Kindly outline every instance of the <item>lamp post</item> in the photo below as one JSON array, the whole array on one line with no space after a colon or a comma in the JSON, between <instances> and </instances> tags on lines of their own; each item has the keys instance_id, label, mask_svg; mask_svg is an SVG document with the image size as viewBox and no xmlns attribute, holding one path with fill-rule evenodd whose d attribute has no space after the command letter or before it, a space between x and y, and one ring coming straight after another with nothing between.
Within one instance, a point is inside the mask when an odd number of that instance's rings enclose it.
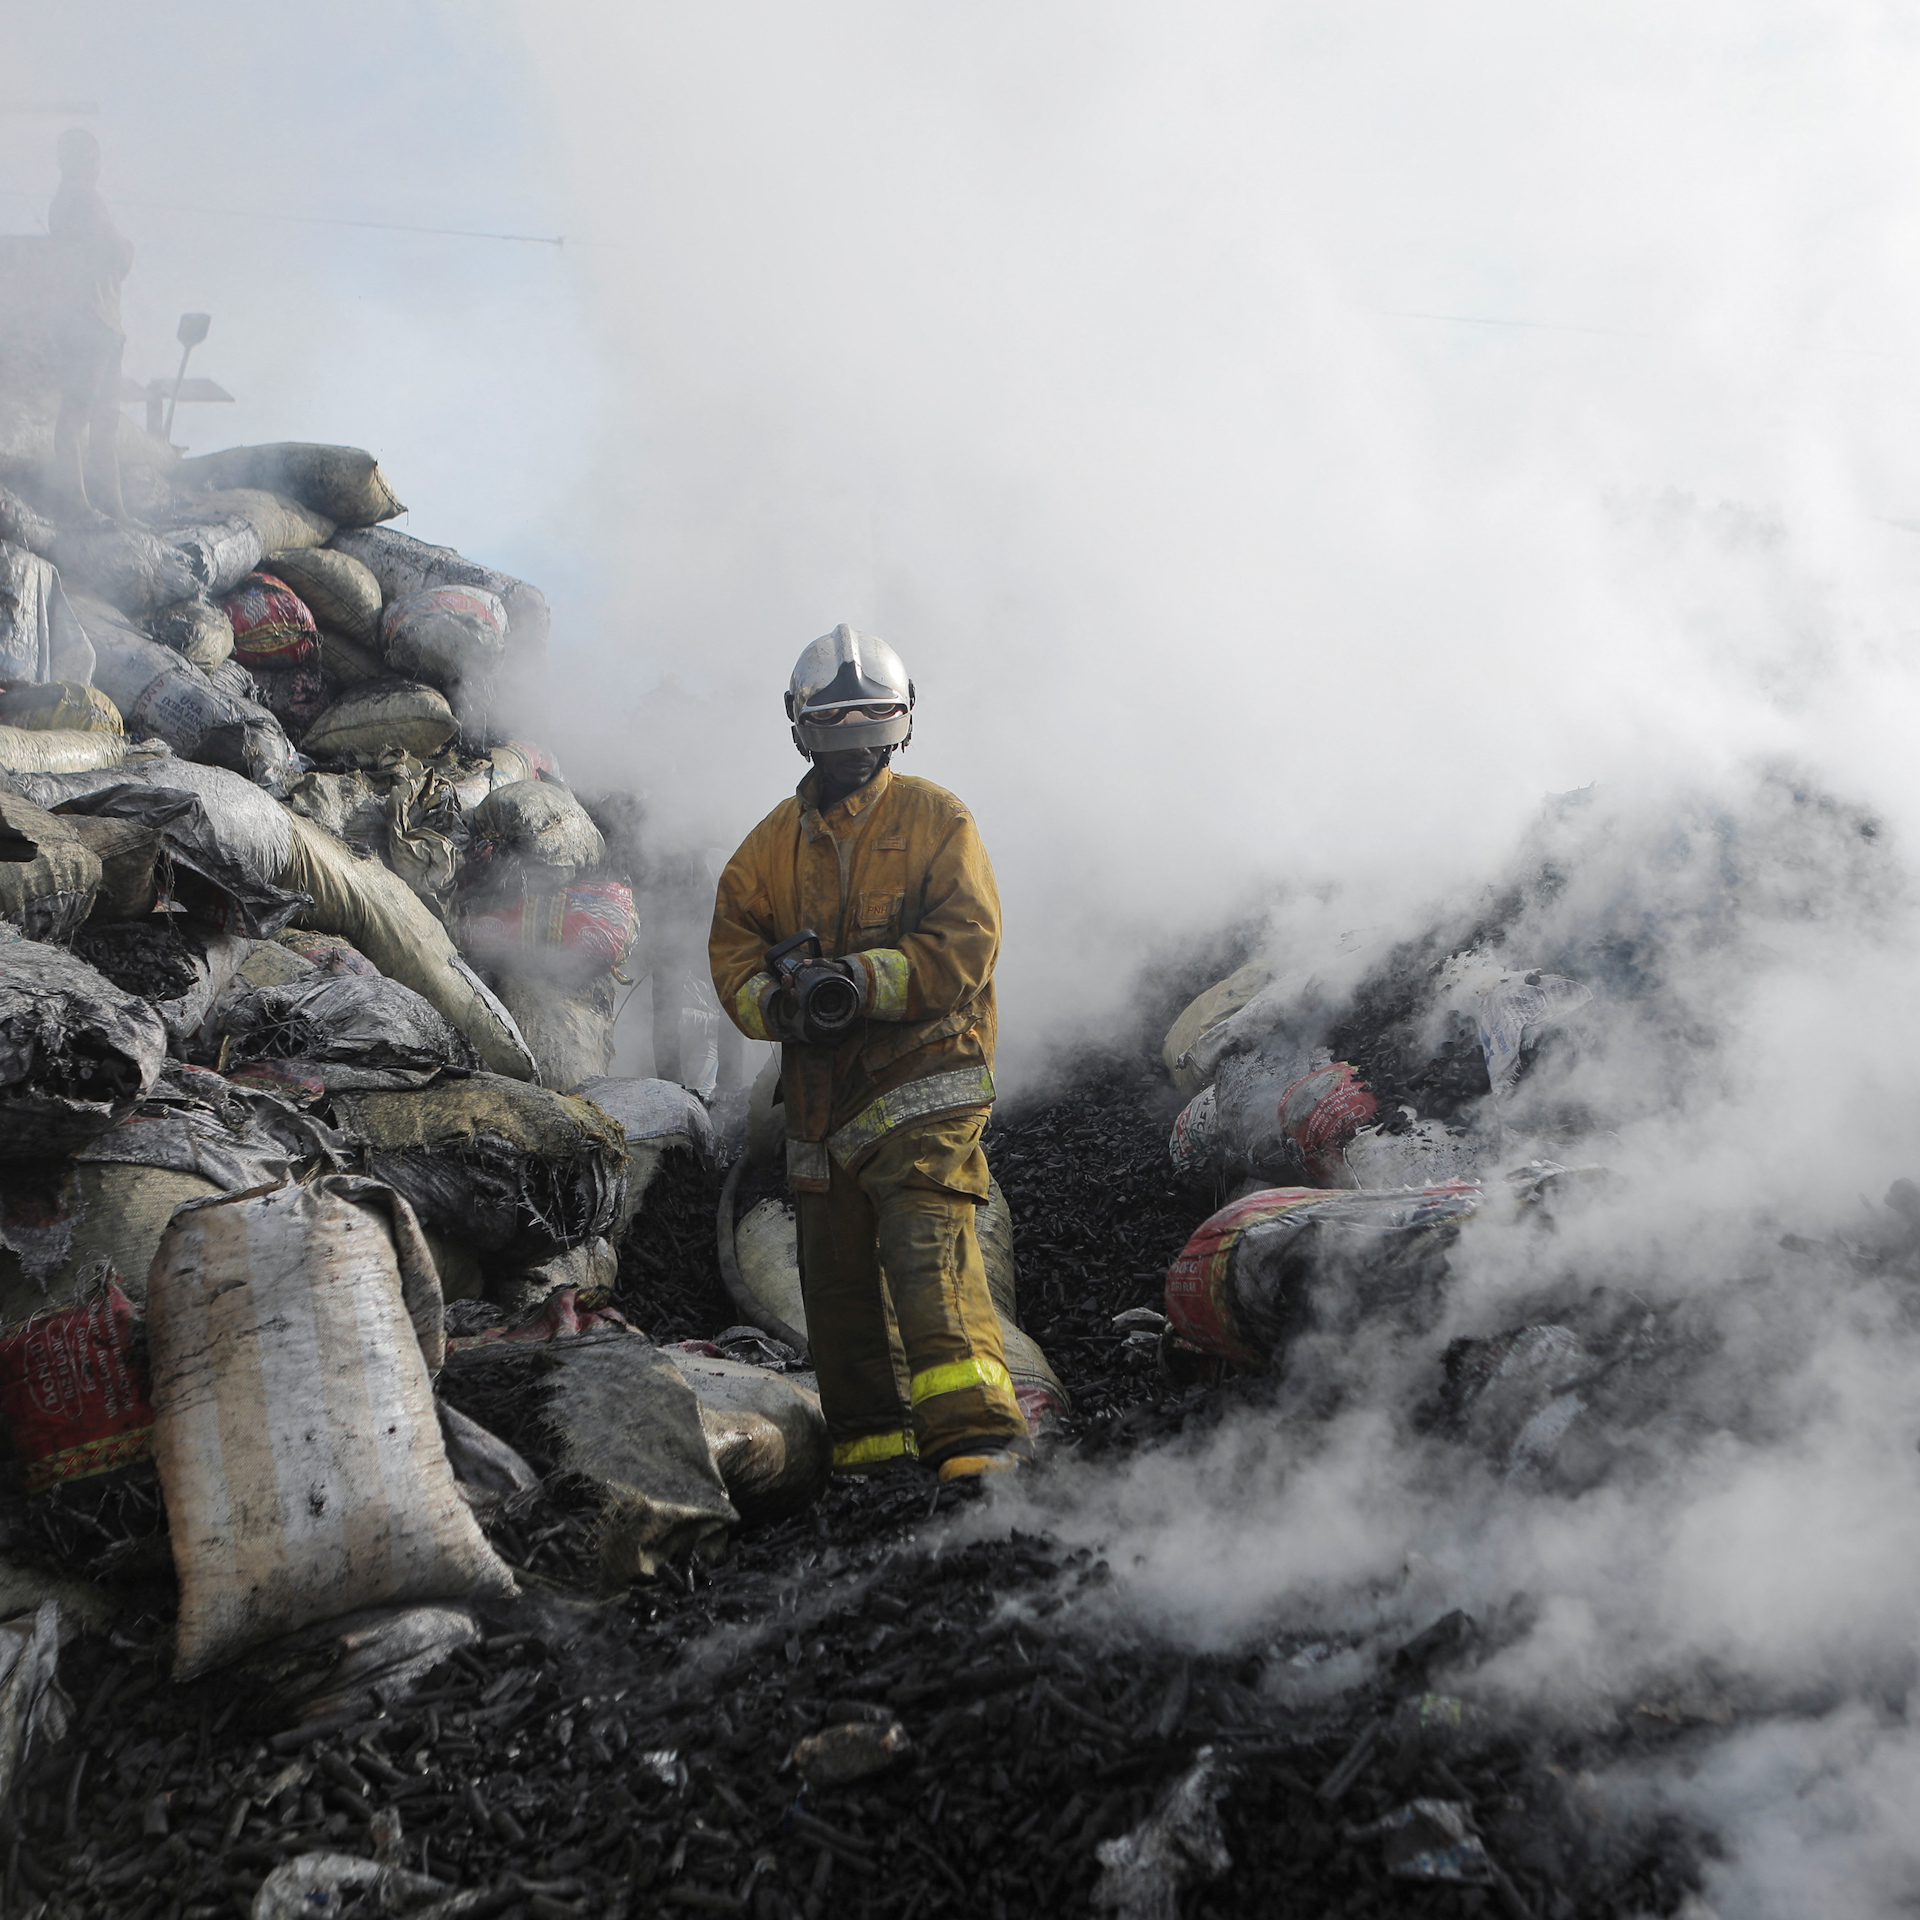
<instances>
[{"instance_id":1,"label":"lamp post","mask_svg":"<svg viewBox=\"0 0 1920 1920\"><path fill-rule=\"evenodd\" d=\"M162 436L170 443L175 408L178 403L192 349L206 339L210 328L211 316L203 313L186 313L181 316L175 337L184 348L166 413Z\"/></svg>"}]
</instances>

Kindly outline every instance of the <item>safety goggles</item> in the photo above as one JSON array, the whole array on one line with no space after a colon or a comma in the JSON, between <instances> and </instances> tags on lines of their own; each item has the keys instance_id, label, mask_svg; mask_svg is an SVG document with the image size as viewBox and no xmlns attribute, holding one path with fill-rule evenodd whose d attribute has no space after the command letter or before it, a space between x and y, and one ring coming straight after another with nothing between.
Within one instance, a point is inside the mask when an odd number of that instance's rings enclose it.
<instances>
[{"instance_id":1,"label":"safety goggles","mask_svg":"<svg viewBox=\"0 0 1920 1920\"><path fill-rule=\"evenodd\" d=\"M906 704L898 702L846 706L824 710L806 710L802 717L806 724L830 726L853 721L879 722L899 717L907 712Z\"/></svg>"}]
</instances>

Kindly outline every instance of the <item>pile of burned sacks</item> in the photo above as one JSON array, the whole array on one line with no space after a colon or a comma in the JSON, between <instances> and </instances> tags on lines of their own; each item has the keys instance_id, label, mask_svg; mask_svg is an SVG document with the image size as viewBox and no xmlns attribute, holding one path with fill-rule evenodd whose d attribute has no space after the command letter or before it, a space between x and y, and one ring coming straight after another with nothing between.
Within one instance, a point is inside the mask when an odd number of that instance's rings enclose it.
<instances>
[{"instance_id":1,"label":"pile of burned sacks","mask_svg":"<svg viewBox=\"0 0 1920 1920\"><path fill-rule=\"evenodd\" d=\"M1469 1222L1546 1214L1608 1177L1590 1162L1591 1120L1568 1100L1578 1063L1594 1045L1601 1009L1591 986L1564 973L1514 964L1499 940L1448 949L1438 937L1386 953L1349 989L1322 984L1339 976L1330 953L1324 975L1252 961L1196 998L1168 1030L1161 1061L1185 1104L1173 1123L1168 1151L1174 1173L1217 1203L1174 1262L1167 1279L1165 1351L1282 1370L1311 1338L1350 1341L1364 1326L1393 1322L1413 1329L1437 1319L1455 1246Z\"/></svg>"},{"instance_id":2,"label":"pile of burned sacks","mask_svg":"<svg viewBox=\"0 0 1920 1920\"><path fill-rule=\"evenodd\" d=\"M615 982L635 940L633 801L584 804L527 734L539 712L548 609L538 589L383 525L402 509L371 456L353 449L286 444L181 461L148 525L63 529L0 490L0 1356L0 1417L9 1499L67 1497L120 1476L157 1475L179 1601L176 1670L183 1677L320 1635L334 1671L350 1638L361 1683L396 1686L478 1632L470 1608L511 1599L517 1583L481 1524L559 1476L595 1516L602 1574L614 1586L716 1542L743 1512L782 1510L818 1492L828 1455L817 1404L779 1343L748 1343L761 1365L653 1343L610 1304L618 1253L666 1152L715 1153L705 1102L677 1084L610 1078ZM99 1557L20 1571L30 1596L61 1572L110 1577Z\"/></svg>"},{"instance_id":3,"label":"pile of burned sacks","mask_svg":"<svg viewBox=\"0 0 1920 1920\"><path fill-rule=\"evenodd\" d=\"M1795 1360L1790 1340L1759 1355L1724 1331L1745 1323L1770 1249L1716 1266L1647 1255L1644 1222L1672 1199L1670 1142L1725 1108L1712 1061L1735 1027L1728 977L1766 965L1780 925L1829 916L1838 901L1885 885L1881 834L1870 817L1804 784L1769 772L1729 795L1569 793L1546 802L1508 868L1401 940L1343 931L1298 902L1276 912L1272 946L1187 1005L1167 1033L1160 1061L1180 1101L1167 1152L1195 1225L1166 1272L1163 1315L1141 1308L1125 1316L1128 1341L1180 1379L1226 1369L1265 1375L1285 1406L1312 1420L1369 1394L1406 1414L1409 1437L1435 1433L1469 1448L1509 1481L1570 1494L1653 1470L1688 1434L1759 1431L1757 1383ZM1906 1268L1904 1194L1872 1242L1803 1243L1852 1273ZM1800 1283L1767 1281L1776 1319L1797 1311ZM1728 1250L1743 1245L1744 1220L1722 1232Z\"/></svg>"}]
</instances>

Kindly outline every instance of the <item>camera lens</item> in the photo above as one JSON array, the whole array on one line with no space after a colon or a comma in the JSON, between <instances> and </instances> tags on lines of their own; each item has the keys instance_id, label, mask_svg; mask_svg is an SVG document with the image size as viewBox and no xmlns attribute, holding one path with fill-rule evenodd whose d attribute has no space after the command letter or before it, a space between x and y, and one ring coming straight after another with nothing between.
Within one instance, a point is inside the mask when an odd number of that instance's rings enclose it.
<instances>
[{"instance_id":1,"label":"camera lens","mask_svg":"<svg viewBox=\"0 0 1920 1920\"><path fill-rule=\"evenodd\" d=\"M804 984L801 997L803 1017L818 1030L834 1031L851 1024L858 1014L859 994L854 984L838 974L821 974Z\"/></svg>"}]
</instances>

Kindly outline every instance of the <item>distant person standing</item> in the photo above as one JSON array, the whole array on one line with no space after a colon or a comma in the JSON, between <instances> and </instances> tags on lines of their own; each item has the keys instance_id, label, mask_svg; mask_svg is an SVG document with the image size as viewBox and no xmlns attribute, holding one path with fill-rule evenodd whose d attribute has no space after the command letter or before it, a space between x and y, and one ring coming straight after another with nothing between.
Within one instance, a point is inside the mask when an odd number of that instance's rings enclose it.
<instances>
[{"instance_id":1,"label":"distant person standing","mask_svg":"<svg viewBox=\"0 0 1920 1920\"><path fill-rule=\"evenodd\" d=\"M121 490L117 446L124 337L120 292L133 260L132 244L118 231L98 189L102 150L91 131L71 127L60 136L57 151L62 180L49 208L48 227L57 257L60 405L54 433L54 482L61 514L83 525L130 520Z\"/></svg>"}]
</instances>

